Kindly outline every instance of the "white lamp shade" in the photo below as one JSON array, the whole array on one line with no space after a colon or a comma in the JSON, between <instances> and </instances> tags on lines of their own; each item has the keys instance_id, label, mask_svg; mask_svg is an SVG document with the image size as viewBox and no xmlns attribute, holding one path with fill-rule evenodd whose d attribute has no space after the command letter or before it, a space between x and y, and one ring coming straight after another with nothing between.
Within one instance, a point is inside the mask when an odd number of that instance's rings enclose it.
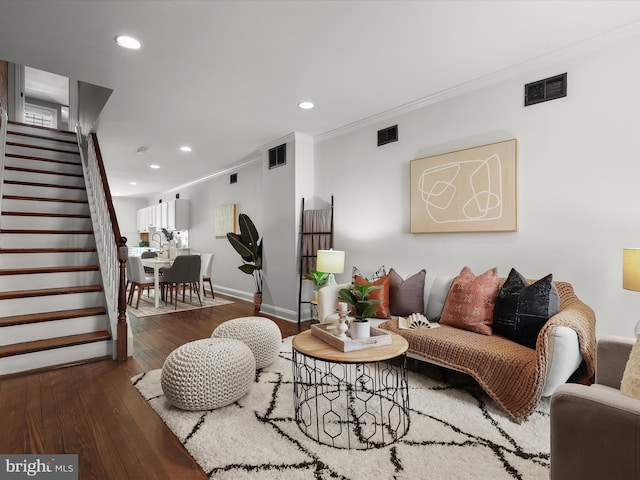
<instances>
[{"instance_id":1,"label":"white lamp shade","mask_svg":"<svg viewBox=\"0 0 640 480\"><path fill-rule=\"evenodd\" d=\"M640 249L636 248L631 249L623 249L623 288L629 290L636 291L640 291Z\"/></svg>"},{"instance_id":2,"label":"white lamp shade","mask_svg":"<svg viewBox=\"0 0 640 480\"><path fill-rule=\"evenodd\" d=\"M316 270L325 273L343 273L344 269L344 263L345 253L344 251L326 250L317 250L317 259Z\"/></svg>"}]
</instances>

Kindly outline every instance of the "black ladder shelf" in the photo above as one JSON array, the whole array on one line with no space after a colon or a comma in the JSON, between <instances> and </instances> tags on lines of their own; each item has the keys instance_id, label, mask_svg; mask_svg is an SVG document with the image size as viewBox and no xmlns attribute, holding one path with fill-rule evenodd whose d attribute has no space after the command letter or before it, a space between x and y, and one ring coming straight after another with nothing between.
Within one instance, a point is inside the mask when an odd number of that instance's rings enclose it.
<instances>
[{"instance_id":1,"label":"black ladder shelf","mask_svg":"<svg viewBox=\"0 0 640 480\"><path fill-rule=\"evenodd\" d=\"M311 304L311 300L302 300L302 283L304 279L304 275L315 269L317 253L318 250L324 250L333 248L334 237L333 232L334 228L333 217L334 200L332 195L329 208L317 210L304 210L305 201L303 197L302 200L300 226L300 254L299 287L298 326L301 322L302 305Z\"/></svg>"}]
</instances>

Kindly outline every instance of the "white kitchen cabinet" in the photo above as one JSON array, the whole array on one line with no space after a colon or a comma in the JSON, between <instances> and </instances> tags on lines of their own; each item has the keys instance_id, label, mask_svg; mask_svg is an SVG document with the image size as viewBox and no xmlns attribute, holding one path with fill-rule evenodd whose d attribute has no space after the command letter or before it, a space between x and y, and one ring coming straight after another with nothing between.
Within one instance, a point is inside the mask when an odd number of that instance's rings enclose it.
<instances>
[{"instance_id":1,"label":"white kitchen cabinet","mask_svg":"<svg viewBox=\"0 0 640 480\"><path fill-rule=\"evenodd\" d=\"M149 227L148 208L145 208L137 210L137 229L138 233L149 233Z\"/></svg>"},{"instance_id":2,"label":"white kitchen cabinet","mask_svg":"<svg viewBox=\"0 0 640 480\"><path fill-rule=\"evenodd\" d=\"M159 204L161 208L160 219L160 228L164 228L167 229L168 227L168 203L164 202L166 203L163 203Z\"/></svg>"},{"instance_id":3,"label":"white kitchen cabinet","mask_svg":"<svg viewBox=\"0 0 640 480\"><path fill-rule=\"evenodd\" d=\"M138 233L148 233L150 227L159 230L165 228L170 231L177 231L188 230L189 226L189 200L185 199L178 199L161 203L137 210L137 227Z\"/></svg>"},{"instance_id":4,"label":"white kitchen cabinet","mask_svg":"<svg viewBox=\"0 0 640 480\"><path fill-rule=\"evenodd\" d=\"M171 231L180 231L189 229L189 201L185 199L178 199L167 202L167 229Z\"/></svg>"}]
</instances>

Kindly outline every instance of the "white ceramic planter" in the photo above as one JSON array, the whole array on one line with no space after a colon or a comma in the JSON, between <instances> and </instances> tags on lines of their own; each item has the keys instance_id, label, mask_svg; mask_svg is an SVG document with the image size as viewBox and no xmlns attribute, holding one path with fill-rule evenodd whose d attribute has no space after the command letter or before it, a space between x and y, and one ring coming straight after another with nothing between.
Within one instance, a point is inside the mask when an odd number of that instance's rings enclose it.
<instances>
[{"instance_id":1,"label":"white ceramic planter","mask_svg":"<svg viewBox=\"0 0 640 480\"><path fill-rule=\"evenodd\" d=\"M353 340L364 339L370 337L370 323L368 320L363 322L359 322L351 319L350 326L350 338Z\"/></svg>"}]
</instances>

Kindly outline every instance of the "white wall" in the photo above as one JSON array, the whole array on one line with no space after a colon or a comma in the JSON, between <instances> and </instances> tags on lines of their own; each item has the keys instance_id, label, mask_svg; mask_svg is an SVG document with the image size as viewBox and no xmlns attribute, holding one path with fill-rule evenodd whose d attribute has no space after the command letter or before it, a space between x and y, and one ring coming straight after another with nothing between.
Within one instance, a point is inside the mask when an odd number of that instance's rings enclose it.
<instances>
[{"instance_id":1,"label":"white wall","mask_svg":"<svg viewBox=\"0 0 640 480\"><path fill-rule=\"evenodd\" d=\"M126 237L128 239L127 246L132 247L138 246L140 240L140 236L137 232L137 210L146 207L148 203L146 199L141 198L121 197L113 197L113 203L121 235Z\"/></svg>"},{"instance_id":2,"label":"white wall","mask_svg":"<svg viewBox=\"0 0 640 480\"><path fill-rule=\"evenodd\" d=\"M422 268L437 274L457 274L464 265L469 265L476 274L495 266L504 277L513 266L531 279L554 273L554 279L572 282L578 296L596 311L598 336L609 334L631 335L636 321L640 319L640 293L622 290L621 281L622 247L640 247L640 153L636 145L640 123L640 102L637 90L640 83L640 64L635 60L640 49L638 37L585 56L533 71L524 75L339 136L316 143L315 156L316 195L323 198L335 194L335 247L346 251L346 271L338 280L348 281L352 264L364 271L383 265L411 273ZM514 233L437 234L409 234L409 163L412 159L516 137L519 143L519 231ZM568 97L523 108L524 84L568 71ZM398 123L399 142L376 147L376 130Z\"/></svg>"}]
</instances>

